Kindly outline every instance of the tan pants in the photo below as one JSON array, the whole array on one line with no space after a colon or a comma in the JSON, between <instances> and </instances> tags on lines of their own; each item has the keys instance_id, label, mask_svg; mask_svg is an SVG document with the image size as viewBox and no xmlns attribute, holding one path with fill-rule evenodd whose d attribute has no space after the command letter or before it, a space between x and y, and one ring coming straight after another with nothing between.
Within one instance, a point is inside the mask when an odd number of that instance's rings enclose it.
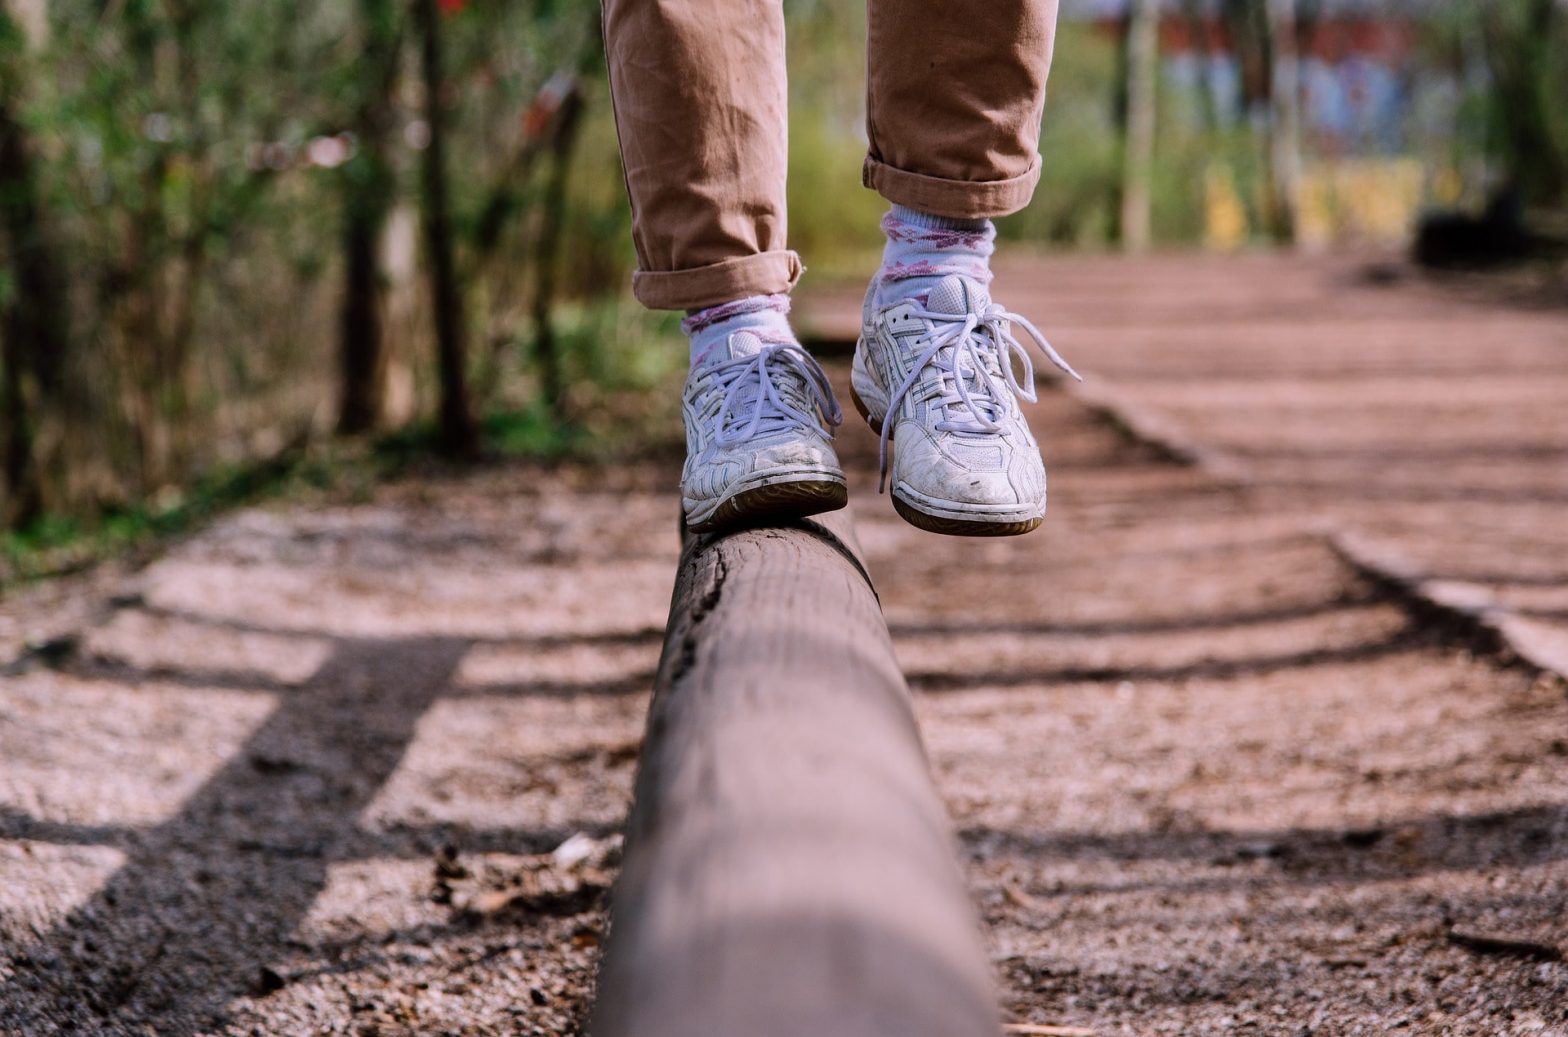
<instances>
[{"instance_id":1,"label":"tan pants","mask_svg":"<svg viewBox=\"0 0 1568 1037\"><path fill-rule=\"evenodd\" d=\"M655 309L696 309L751 295L787 292L800 276L801 261L786 245L787 94L782 0L603 0L606 50L639 266L632 285L637 299ZM1057 0L869 0L867 95L869 150L862 181L891 201L939 216L975 218L1009 214L1027 205L1039 176L1038 135L1056 18Z\"/></svg>"}]
</instances>

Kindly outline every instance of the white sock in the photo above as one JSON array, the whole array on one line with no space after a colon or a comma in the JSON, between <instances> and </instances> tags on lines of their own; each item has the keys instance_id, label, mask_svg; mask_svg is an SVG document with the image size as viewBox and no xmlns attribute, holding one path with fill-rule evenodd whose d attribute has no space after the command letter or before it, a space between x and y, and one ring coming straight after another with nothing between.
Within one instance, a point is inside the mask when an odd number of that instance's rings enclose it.
<instances>
[{"instance_id":1,"label":"white sock","mask_svg":"<svg viewBox=\"0 0 1568 1037\"><path fill-rule=\"evenodd\" d=\"M936 216L895 204L880 222L887 240L881 266L876 275L876 305L880 307L911 298L923 298L943 278L952 274L963 274L984 286L990 283L989 259L994 251L995 227L989 219L959 219Z\"/></svg>"},{"instance_id":2,"label":"white sock","mask_svg":"<svg viewBox=\"0 0 1568 1037\"><path fill-rule=\"evenodd\" d=\"M690 336L691 362L693 366L731 357L728 338L738 331L751 331L762 344L796 343L797 339L787 320L791 302L787 294L751 296L692 312L681 322L682 330Z\"/></svg>"}]
</instances>

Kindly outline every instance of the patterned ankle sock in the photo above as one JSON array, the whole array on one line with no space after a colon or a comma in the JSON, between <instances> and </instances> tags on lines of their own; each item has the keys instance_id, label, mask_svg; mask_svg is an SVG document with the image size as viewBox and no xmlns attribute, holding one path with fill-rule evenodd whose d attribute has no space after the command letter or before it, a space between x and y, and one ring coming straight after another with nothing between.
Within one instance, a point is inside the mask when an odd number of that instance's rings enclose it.
<instances>
[{"instance_id":1,"label":"patterned ankle sock","mask_svg":"<svg viewBox=\"0 0 1568 1037\"><path fill-rule=\"evenodd\" d=\"M752 296L691 312L681 323L682 330L690 336L691 364L695 366L730 357L728 342L730 335L743 330L753 332L762 343L795 343L797 339L787 320L791 302L787 294Z\"/></svg>"},{"instance_id":2,"label":"patterned ankle sock","mask_svg":"<svg viewBox=\"0 0 1568 1037\"><path fill-rule=\"evenodd\" d=\"M895 204L880 223L887 240L882 263L876 277L876 305L880 307L906 299L923 297L944 277L955 273L965 275L987 286L990 282L989 258L994 251L995 227L989 219L966 220L931 215Z\"/></svg>"}]
</instances>

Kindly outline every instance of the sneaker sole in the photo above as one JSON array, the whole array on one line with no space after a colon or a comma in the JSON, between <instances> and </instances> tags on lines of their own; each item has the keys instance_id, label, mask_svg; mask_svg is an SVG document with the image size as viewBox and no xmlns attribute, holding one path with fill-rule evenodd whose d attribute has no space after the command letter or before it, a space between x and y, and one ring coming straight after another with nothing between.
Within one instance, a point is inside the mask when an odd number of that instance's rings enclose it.
<instances>
[{"instance_id":1,"label":"sneaker sole","mask_svg":"<svg viewBox=\"0 0 1568 1037\"><path fill-rule=\"evenodd\" d=\"M699 522L688 521L687 528L694 533L718 532L741 526L786 522L844 508L848 502L847 485L842 482L817 478L767 484L740 491L722 502L711 515Z\"/></svg>"},{"instance_id":2,"label":"sneaker sole","mask_svg":"<svg viewBox=\"0 0 1568 1037\"><path fill-rule=\"evenodd\" d=\"M1024 535L1037 529L1043 524L1043 517L1001 521L978 518L973 520L961 519L926 512L900 497L895 488L891 495L896 512L907 522L922 530L942 535L972 537L1001 537ZM881 435L881 424L873 419L869 409L857 390L851 384L851 400L857 411L877 435Z\"/></svg>"},{"instance_id":3,"label":"sneaker sole","mask_svg":"<svg viewBox=\"0 0 1568 1037\"><path fill-rule=\"evenodd\" d=\"M1002 537L1022 535L1036 530L1043 522L1043 518L1001 522L990 520L962 520L933 515L919 510L894 493L892 497L895 510L908 523L925 531L943 535L969 537Z\"/></svg>"}]
</instances>

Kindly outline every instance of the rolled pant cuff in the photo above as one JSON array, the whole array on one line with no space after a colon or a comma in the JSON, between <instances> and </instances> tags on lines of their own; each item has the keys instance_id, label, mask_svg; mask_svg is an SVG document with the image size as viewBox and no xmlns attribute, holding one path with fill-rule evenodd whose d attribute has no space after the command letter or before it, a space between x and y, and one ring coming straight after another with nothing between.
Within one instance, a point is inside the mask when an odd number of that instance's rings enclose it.
<instances>
[{"instance_id":1,"label":"rolled pant cuff","mask_svg":"<svg viewBox=\"0 0 1568 1037\"><path fill-rule=\"evenodd\" d=\"M1024 174L1004 180L986 181L949 180L903 170L868 155L863 167L863 184L879 192L887 200L931 215L961 219L977 219L1004 216L1021 210L1029 203L1041 174L1041 158L1036 154Z\"/></svg>"},{"instance_id":2,"label":"rolled pant cuff","mask_svg":"<svg viewBox=\"0 0 1568 1037\"><path fill-rule=\"evenodd\" d=\"M797 253L787 250L776 250L736 257L700 267L674 271L639 271L633 274L632 286L635 299L651 309L687 310L700 309L751 296L787 293L794 287L804 269Z\"/></svg>"}]
</instances>

